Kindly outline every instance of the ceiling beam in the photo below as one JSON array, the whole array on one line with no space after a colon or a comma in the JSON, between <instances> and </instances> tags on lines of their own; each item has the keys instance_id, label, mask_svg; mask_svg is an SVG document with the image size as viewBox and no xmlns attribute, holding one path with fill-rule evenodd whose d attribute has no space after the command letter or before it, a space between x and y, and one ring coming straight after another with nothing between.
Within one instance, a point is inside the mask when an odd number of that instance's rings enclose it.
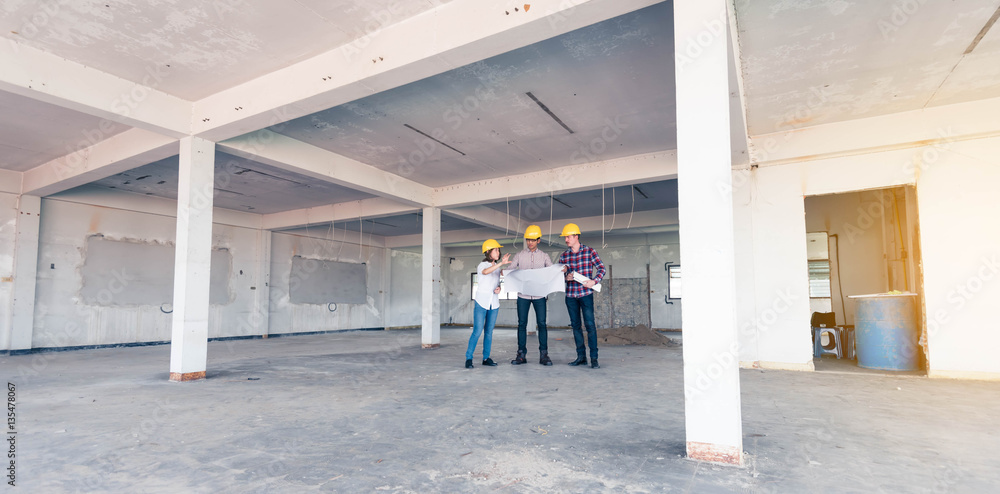
<instances>
[{"instance_id":1,"label":"ceiling beam","mask_svg":"<svg viewBox=\"0 0 1000 494\"><path fill-rule=\"evenodd\" d=\"M658 3L663 0L536 0L522 6L503 0L451 0L419 15L389 25L360 39L311 58L194 102L193 134L218 142L356 100L363 97L410 83Z\"/></svg>"},{"instance_id":2,"label":"ceiling beam","mask_svg":"<svg viewBox=\"0 0 1000 494\"><path fill-rule=\"evenodd\" d=\"M442 208L449 208L487 203L503 200L512 200L568 193L604 187L610 187L677 178L677 158L675 150L666 151L575 165L525 174L469 182L436 188L434 192L435 205Z\"/></svg>"},{"instance_id":3,"label":"ceiling beam","mask_svg":"<svg viewBox=\"0 0 1000 494\"><path fill-rule=\"evenodd\" d=\"M231 154L317 179L343 186L414 206L431 206L433 188L429 187L392 173L387 172L350 158L268 130L265 129L218 143L219 149Z\"/></svg>"},{"instance_id":4,"label":"ceiling beam","mask_svg":"<svg viewBox=\"0 0 1000 494\"><path fill-rule=\"evenodd\" d=\"M177 217L177 203L174 199L152 196L108 188L92 184L83 186L51 196L47 199L60 201L155 215L173 218ZM212 219L213 224L253 229L260 229L262 215L218 207L214 207Z\"/></svg>"},{"instance_id":5,"label":"ceiling beam","mask_svg":"<svg viewBox=\"0 0 1000 494\"><path fill-rule=\"evenodd\" d=\"M768 166L863 154L932 145L945 145L950 142L996 136L1000 135L1000 120L996 119L1000 111L1000 97L978 101L933 107L881 116L818 125L780 132L751 136L751 164Z\"/></svg>"},{"instance_id":6,"label":"ceiling beam","mask_svg":"<svg viewBox=\"0 0 1000 494\"><path fill-rule=\"evenodd\" d=\"M179 140L149 131L136 128L125 131L90 146L23 172L22 193L41 196L49 195L98 180L150 163L178 154L179 150Z\"/></svg>"},{"instance_id":7,"label":"ceiling beam","mask_svg":"<svg viewBox=\"0 0 1000 494\"><path fill-rule=\"evenodd\" d=\"M606 234L621 235L634 229L678 225L678 208L668 208L664 209L634 212L629 226L629 214L617 215L614 219L614 228L612 228L612 215L553 220L551 226L548 220L537 223L543 231L543 240L549 240L551 245L557 245L563 241L558 237L566 223L573 222L580 227L583 238L599 237L603 230L610 230ZM490 227L442 232L442 244L482 241L491 237L504 240L520 238L523 233L519 231L509 230L506 236L496 234L505 230L502 226L495 225ZM392 248L413 247L421 244L421 234L386 237L386 246ZM448 210L448 214L454 214L454 210Z\"/></svg>"},{"instance_id":8,"label":"ceiling beam","mask_svg":"<svg viewBox=\"0 0 1000 494\"><path fill-rule=\"evenodd\" d=\"M314 225L348 220L369 219L419 212L421 208L410 205L405 205L385 198L377 197L362 200L345 202L263 215L262 227L267 230L278 230L304 227Z\"/></svg>"},{"instance_id":9,"label":"ceiling beam","mask_svg":"<svg viewBox=\"0 0 1000 494\"><path fill-rule=\"evenodd\" d=\"M0 47L0 90L5 91L111 121L177 138L190 134L192 103L155 89L169 73L164 72L166 68L150 63L147 67L147 73L140 82L132 82L12 40L5 40Z\"/></svg>"}]
</instances>

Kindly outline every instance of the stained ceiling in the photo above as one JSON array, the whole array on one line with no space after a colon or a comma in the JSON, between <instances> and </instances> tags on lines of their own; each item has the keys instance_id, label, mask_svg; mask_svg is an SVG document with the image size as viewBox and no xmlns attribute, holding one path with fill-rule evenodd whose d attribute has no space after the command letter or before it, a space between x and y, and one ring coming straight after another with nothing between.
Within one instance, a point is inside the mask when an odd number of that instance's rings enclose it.
<instances>
[{"instance_id":1,"label":"stained ceiling","mask_svg":"<svg viewBox=\"0 0 1000 494\"><path fill-rule=\"evenodd\" d=\"M993 27L977 42L977 38L1000 8L1000 0L952 0L944 2L864 2L836 0L766 2L736 1L750 134L756 135L804 127L1000 96L1000 29Z\"/></svg>"},{"instance_id":2,"label":"stained ceiling","mask_svg":"<svg viewBox=\"0 0 1000 494\"><path fill-rule=\"evenodd\" d=\"M8 0L0 3L0 36L135 82L143 82L169 94L194 101L351 42L363 43L381 27L406 20L449 0L297 0L293 2L253 2L238 0L218 0L207 2L124 0L89 0L36 2L32 0Z\"/></svg>"},{"instance_id":3,"label":"stained ceiling","mask_svg":"<svg viewBox=\"0 0 1000 494\"><path fill-rule=\"evenodd\" d=\"M672 4L662 3L435 76L272 127L274 131L433 187L566 166L570 163L622 157L676 148L673 60ZM594 139L604 141L591 149Z\"/></svg>"}]
</instances>

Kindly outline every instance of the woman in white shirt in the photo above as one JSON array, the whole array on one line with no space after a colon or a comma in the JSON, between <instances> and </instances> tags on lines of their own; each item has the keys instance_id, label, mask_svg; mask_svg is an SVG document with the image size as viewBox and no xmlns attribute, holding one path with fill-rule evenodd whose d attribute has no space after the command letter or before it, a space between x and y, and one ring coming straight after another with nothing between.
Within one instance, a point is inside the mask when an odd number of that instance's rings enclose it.
<instances>
[{"instance_id":1,"label":"woman in white shirt","mask_svg":"<svg viewBox=\"0 0 1000 494\"><path fill-rule=\"evenodd\" d=\"M497 365L490 357L492 342L492 335L499 307L499 300L501 267L509 263L510 254L501 255L500 251L501 245L494 239L489 239L483 243L482 249L486 258L477 266L478 280L478 288L475 295L473 326L473 331L468 344L465 367L473 368L472 360L475 348L482 333L483 336L483 358L482 365L489 366Z\"/></svg>"}]
</instances>

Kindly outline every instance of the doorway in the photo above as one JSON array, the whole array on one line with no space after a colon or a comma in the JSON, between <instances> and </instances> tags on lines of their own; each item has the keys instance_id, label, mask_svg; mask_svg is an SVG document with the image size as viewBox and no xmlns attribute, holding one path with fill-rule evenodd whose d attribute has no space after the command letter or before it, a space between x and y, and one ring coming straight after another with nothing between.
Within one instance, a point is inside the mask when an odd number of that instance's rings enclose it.
<instances>
[{"instance_id":1,"label":"doorway","mask_svg":"<svg viewBox=\"0 0 1000 494\"><path fill-rule=\"evenodd\" d=\"M856 322L856 305L850 296L896 292L915 293L918 313L923 313L921 276L919 270L920 249L915 189L912 185L897 187L809 197L805 198L810 304L811 312L832 313L837 326L853 329ZM840 363L828 362L829 357L814 360L818 368L846 364L851 353L846 348L850 342L844 341ZM830 348L829 334L823 334L824 341ZM921 345L926 339L920 334Z\"/></svg>"}]
</instances>

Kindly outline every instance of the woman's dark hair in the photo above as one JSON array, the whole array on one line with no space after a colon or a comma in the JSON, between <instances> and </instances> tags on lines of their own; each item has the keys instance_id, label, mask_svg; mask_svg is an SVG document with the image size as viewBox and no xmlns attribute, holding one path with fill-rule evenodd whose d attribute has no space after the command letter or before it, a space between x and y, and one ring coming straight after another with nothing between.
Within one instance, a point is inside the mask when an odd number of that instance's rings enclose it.
<instances>
[{"instance_id":1,"label":"woman's dark hair","mask_svg":"<svg viewBox=\"0 0 1000 494\"><path fill-rule=\"evenodd\" d=\"M494 262L494 260L490 258L490 252L494 249L490 249L484 253L484 258L482 262L490 262L490 263ZM499 248L493 248L498 250L498 255L497 262L502 257L502 253Z\"/></svg>"}]
</instances>

